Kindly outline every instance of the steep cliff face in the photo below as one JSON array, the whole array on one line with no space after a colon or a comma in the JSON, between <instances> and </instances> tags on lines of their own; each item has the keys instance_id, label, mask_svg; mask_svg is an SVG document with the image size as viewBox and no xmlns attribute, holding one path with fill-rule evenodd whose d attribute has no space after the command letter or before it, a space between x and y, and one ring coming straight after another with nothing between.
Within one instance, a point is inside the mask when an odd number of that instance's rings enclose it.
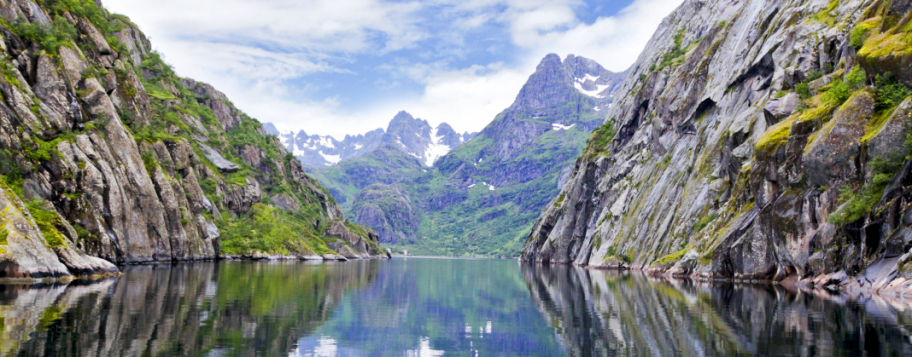
<instances>
[{"instance_id":1,"label":"steep cliff face","mask_svg":"<svg viewBox=\"0 0 912 357\"><path fill-rule=\"evenodd\" d=\"M3 176L0 203L4 212L0 237L2 277L31 278L94 274L117 271L109 262L124 263L181 260L212 259L220 255L254 256L263 255L315 256L335 253L325 246L325 230L344 217L329 195L318 183L305 175L299 162L285 154L279 142L266 134L261 124L236 109L224 94L206 84L177 77L152 49L144 35L126 17L110 14L90 0L0 1L0 32L2 45L0 87L0 172ZM358 229L362 234L348 245L372 246L359 255L381 254L373 233Z\"/></svg>"},{"instance_id":2,"label":"steep cliff face","mask_svg":"<svg viewBox=\"0 0 912 357\"><path fill-rule=\"evenodd\" d=\"M908 209L910 167L908 137L910 118L909 80L912 19L909 0L879 1L794 1L784 0L708 1L688 0L664 21L632 69L605 124L596 130L561 194L545 209L523 248L523 259L607 267L629 267L673 274L753 280L801 280L802 284L830 285L841 282L847 289L874 282L876 288L907 289L911 213Z\"/></svg>"}]
</instances>

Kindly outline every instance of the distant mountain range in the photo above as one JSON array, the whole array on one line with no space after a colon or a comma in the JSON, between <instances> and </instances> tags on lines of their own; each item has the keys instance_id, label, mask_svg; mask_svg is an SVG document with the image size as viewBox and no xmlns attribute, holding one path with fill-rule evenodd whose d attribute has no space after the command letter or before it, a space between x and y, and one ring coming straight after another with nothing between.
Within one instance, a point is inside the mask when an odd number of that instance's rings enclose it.
<instances>
[{"instance_id":1,"label":"distant mountain range","mask_svg":"<svg viewBox=\"0 0 912 357\"><path fill-rule=\"evenodd\" d=\"M285 134L282 138L293 153L309 166L306 170L328 188L342 209L356 221L377 231L382 242L396 249L407 249L410 253L461 256L516 256L541 209L556 195L586 144L591 132L606 121L605 114L612 105L614 93L627 74L610 72L594 61L571 55L562 61L557 55L552 54L545 57L520 91L512 105L499 114L478 134L456 134L447 124L441 124L435 131L423 120L413 118L405 112L398 113L386 131L379 130L337 142L327 137Z\"/></svg>"},{"instance_id":2,"label":"distant mountain range","mask_svg":"<svg viewBox=\"0 0 912 357\"><path fill-rule=\"evenodd\" d=\"M418 159L427 166L433 166L435 161L455 148L473 138L478 133L457 133L447 122L433 127L425 120L415 118L403 110L393 118L385 131L379 128L365 134L353 135L346 135L342 142L330 136L309 135L303 130L296 132L290 131L280 132L271 122L264 125L267 133L278 136L288 152L292 153L306 166L315 167L332 166L342 161L360 157L372 152L382 145L393 145L408 154Z\"/></svg>"}]
</instances>

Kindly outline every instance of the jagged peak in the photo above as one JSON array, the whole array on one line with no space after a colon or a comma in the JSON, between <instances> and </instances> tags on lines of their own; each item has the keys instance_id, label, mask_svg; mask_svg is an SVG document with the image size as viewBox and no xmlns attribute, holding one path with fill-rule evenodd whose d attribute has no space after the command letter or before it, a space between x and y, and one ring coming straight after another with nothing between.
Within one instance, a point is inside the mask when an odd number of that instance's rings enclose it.
<instances>
[{"instance_id":1,"label":"jagged peak","mask_svg":"<svg viewBox=\"0 0 912 357\"><path fill-rule=\"evenodd\" d=\"M557 54L553 53L549 53L541 60L536 70L539 71L550 68L558 68L562 66L562 62L560 58Z\"/></svg>"},{"instance_id":2,"label":"jagged peak","mask_svg":"<svg viewBox=\"0 0 912 357\"><path fill-rule=\"evenodd\" d=\"M575 79L580 79L587 78L587 76L600 77L605 74L612 74L614 73L607 70L597 62L593 60L580 56L569 54L563 62L564 67L568 70Z\"/></svg>"}]
</instances>

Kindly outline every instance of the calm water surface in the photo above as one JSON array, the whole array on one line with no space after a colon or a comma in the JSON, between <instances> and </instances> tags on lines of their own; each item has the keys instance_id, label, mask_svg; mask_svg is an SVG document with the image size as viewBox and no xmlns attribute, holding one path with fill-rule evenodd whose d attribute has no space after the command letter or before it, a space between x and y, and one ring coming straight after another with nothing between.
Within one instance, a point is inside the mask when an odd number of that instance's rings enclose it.
<instances>
[{"instance_id":1,"label":"calm water surface","mask_svg":"<svg viewBox=\"0 0 912 357\"><path fill-rule=\"evenodd\" d=\"M729 356L733 355L812 356L912 356L912 310L903 303L877 298L853 302L837 296L817 296L770 286L705 285L649 280L641 275L563 267L522 266L511 260L406 259L320 264L293 262L229 262L129 267L120 278L98 282L63 285L0 285L0 356L546 356Z\"/></svg>"}]
</instances>

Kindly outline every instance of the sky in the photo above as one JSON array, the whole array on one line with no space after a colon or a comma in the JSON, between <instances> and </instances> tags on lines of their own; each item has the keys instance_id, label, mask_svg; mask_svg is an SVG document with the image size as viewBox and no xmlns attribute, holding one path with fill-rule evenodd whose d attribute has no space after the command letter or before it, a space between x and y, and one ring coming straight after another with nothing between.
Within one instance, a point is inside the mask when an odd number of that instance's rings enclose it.
<instances>
[{"instance_id":1,"label":"sky","mask_svg":"<svg viewBox=\"0 0 912 357\"><path fill-rule=\"evenodd\" d=\"M109 11L126 15L150 38L152 45L180 75L209 83L226 94L238 108L262 122L273 122L279 129L342 137L384 127L402 109L435 125L446 121L458 131L479 131L511 103L540 60L548 53L573 54L593 59L611 71L623 71L632 65L662 19L681 4L682 0L224 0L102 0Z\"/></svg>"}]
</instances>

